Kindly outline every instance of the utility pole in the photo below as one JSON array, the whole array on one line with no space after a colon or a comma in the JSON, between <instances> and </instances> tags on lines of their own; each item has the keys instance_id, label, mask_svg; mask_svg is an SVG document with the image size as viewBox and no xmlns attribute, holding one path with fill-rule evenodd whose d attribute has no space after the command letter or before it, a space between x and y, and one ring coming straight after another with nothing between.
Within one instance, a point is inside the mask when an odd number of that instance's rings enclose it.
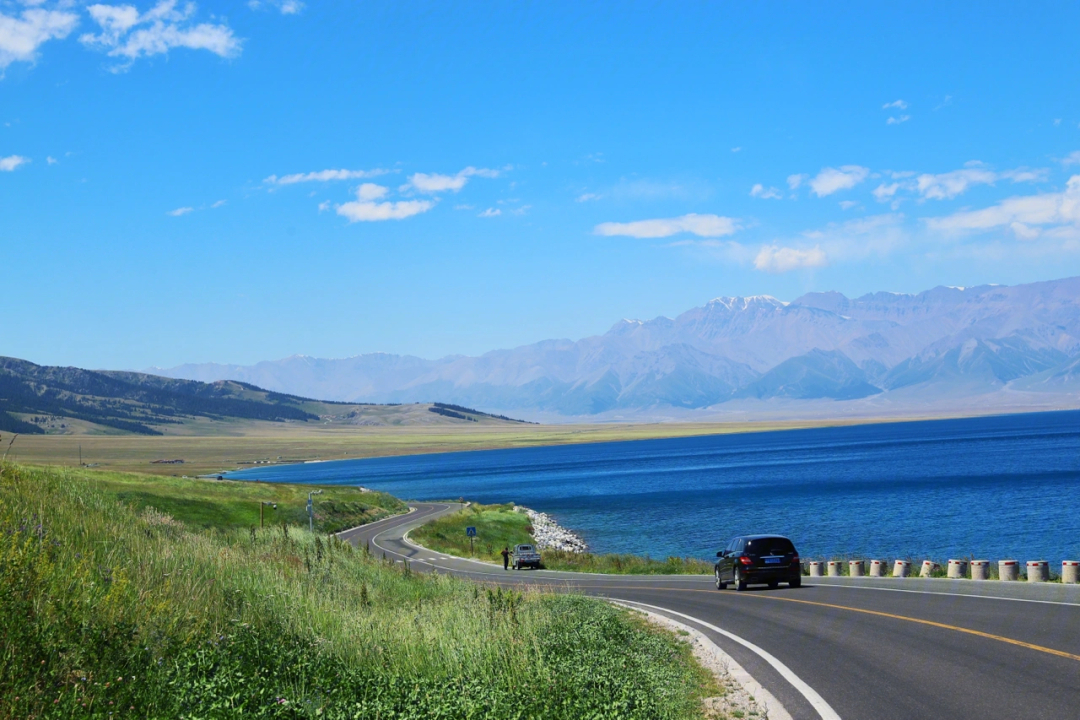
<instances>
[{"instance_id":1,"label":"utility pole","mask_svg":"<svg viewBox=\"0 0 1080 720\"><path fill-rule=\"evenodd\" d=\"M307 503L307 509L309 516L309 531L313 532L313 501L312 499L313 495L322 494L322 490L310 491Z\"/></svg>"}]
</instances>

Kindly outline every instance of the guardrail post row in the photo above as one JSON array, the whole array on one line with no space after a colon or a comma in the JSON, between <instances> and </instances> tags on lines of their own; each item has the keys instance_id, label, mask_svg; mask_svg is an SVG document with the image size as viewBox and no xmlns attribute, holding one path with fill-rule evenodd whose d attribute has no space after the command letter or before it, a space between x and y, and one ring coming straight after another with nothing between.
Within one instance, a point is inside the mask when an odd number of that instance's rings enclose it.
<instances>
[{"instance_id":1,"label":"guardrail post row","mask_svg":"<svg viewBox=\"0 0 1080 720\"><path fill-rule=\"evenodd\" d=\"M933 572L938 566L936 563L930 560L924 560L921 567L920 576L926 578L931 577Z\"/></svg>"},{"instance_id":2,"label":"guardrail post row","mask_svg":"<svg viewBox=\"0 0 1080 720\"><path fill-rule=\"evenodd\" d=\"M864 564L862 560L851 560L849 563L849 574L853 577L862 577L864 574Z\"/></svg>"},{"instance_id":3,"label":"guardrail post row","mask_svg":"<svg viewBox=\"0 0 1080 720\"><path fill-rule=\"evenodd\" d=\"M967 561L961 559L957 560L951 559L948 562L947 577L953 579L961 579L966 577L967 565Z\"/></svg>"},{"instance_id":4,"label":"guardrail post row","mask_svg":"<svg viewBox=\"0 0 1080 720\"><path fill-rule=\"evenodd\" d=\"M971 580L989 580L989 560L972 560L970 564L971 568Z\"/></svg>"},{"instance_id":5,"label":"guardrail post row","mask_svg":"<svg viewBox=\"0 0 1080 720\"><path fill-rule=\"evenodd\" d=\"M911 572L911 561L905 560L896 560L894 564L893 573L893 577L908 577Z\"/></svg>"},{"instance_id":6,"label":"guardrail post row","mask_svg":"<svg viewBox=\"0 0 1080 720\"><path fill-rule=\"evenodd\" d=\"M1080 561L1068 560L1064 560L1062 564L1061 578L1063 583L1074 584L1080 582Z\"/></svg>"},{"instance_id":7,"label":"guardrail post row","mask_svg":"<svg viewBox=\"0 0 1080 720\"><path fill-rule=\"evenodd\" d=\"M1049 579L1049 566L1047 561L1043 560L1035 560L1033 561L1027 561L1026 565L1028 582L1047 582Z\"/></svg>"},{"instance_id":8,"label":"guardrail post row","mask_svg":"<svg viewBox=\"0 0 1080 720\"><path fill-rule=\"evenodd\" d=\"M869 574L870 577L882 577L884 570L884 564L881 560L870 559Z\"/></svg>"},{"instance_id":9,"label":"guardrail post row","mask_svg":"<svg viewBox=\"0 0 1080 720\"><path fill-rule=\"evenodd\" d=\"M842 575L841 566L842 568L842 561L828 561L827 571L829 577L837 577Z\"/></svg>"},{"instance_id":10,"label":"guardrail post row","mask_svg":"<svg viewBox=\"0 0 1080 720\"><path fill-rule=\"evenodd\" d=\"M999 570L999 579L1002 581L1017 581L1019 578L1019 570L1018 561L1014 560L998 560Z\"/></svg>"},{"instance_id":11,"label":"guardrail post row","mask_svg":"<svg viewBox=\"0 0 1080 720\"><path fill-rule=\"evenodd\" d=\"M823 561L810 561L808 564L809 577L823 577Z\"/></svg>"}]
</instances>

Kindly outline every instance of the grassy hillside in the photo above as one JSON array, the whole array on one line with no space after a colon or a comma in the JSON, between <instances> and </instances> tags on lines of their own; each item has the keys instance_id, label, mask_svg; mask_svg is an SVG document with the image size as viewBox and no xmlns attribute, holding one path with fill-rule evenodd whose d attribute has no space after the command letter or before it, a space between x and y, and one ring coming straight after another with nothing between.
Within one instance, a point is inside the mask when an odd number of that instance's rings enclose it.
<instances>
[{"instance_id":1,"label":"grassy hillside","mask_svg":"<svg viewBox=\"0 0 1080 720\"><path fill-rule=\"evenodd\" d=\"M357 488L334 486L313 486L186 478L173 478L127 473L92 471L76 471L69 475L102 490L105 494L139 510L149 507L195 527L226 529L243 529L260 525L260 502L277 504L263 507L263 522L268 526L287 524L308 525L306 503L309 491L322 490L321 494L314 496L314 524L317 532L336 532L407 511L407 506L395 497L381 492L366 492Z\"/></svg>"},{"instance_id":2,"label":"grassy hillside","mask_svg":"<svg viewBox=\"0 0 1080 720\"><path fill-rule=\"evenodd\" d=\"M702 695L716 690L689 657L687 646L606 603L579 597L493 590L441 575L420 575L403 566L392 567L344 544L294 528L259 531L199 530L151 509L138 509L119 503L85 474L0 465L0 718L168 717L173 718L700 718Z\"/></svg>"},{"instance_id":3,"label":"grassy hillside","mask_svg":"<svg viewBox=\"0 0 1080 720\"><path fill-rule=\"evenodd\" d=\"M436 520L412 531L409 536L416 542L433 550L450 554L501 563L500 550L522 543L532 543L530 519L525 515L514 511L512 504L496 505L473 504L463 510ZM710 563L699 559L670 557L663 561L635 555L621 554L582 554L551 550L541 552L544 569L617 574L711 574L714 566ZM477 527L477 535L472 544L472 552L465 528Z\"/></svg>"},{"instance_id":4,"label":"grassy hillside","mask_svg":"<svg viewBox=\"0 0 1080 720\"><path fill-rule=\"evenodd\" d=\"M130 433L140 435L215 434L236 423L261 425L287 423L367 427L391 424L514 424L520 422L466 408L441 404L379 405L325 402L267 391L248 384L232 381L207 383L161 377L142 373L111 371L92 371L71 367L41 366L19 359L0 357L0 432L36 434Z\"/></svg>"}]
</instances>

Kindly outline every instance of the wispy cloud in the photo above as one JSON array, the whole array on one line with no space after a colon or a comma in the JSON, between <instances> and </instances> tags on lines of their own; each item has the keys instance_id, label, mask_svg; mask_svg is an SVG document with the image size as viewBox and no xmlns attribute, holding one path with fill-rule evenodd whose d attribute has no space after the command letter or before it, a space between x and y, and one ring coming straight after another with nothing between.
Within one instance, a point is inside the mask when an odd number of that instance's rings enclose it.
<instances>
[{"instance_id":1,"label":"wispy cloud","mask_svg":"<svg viewBox=\"0 0 1080 720\"><path fill-rule=\"evenodd\" d=\"M595 193L583 193L576 198L576 202L586 202L599 200L603 197L601 194Z\"/></svg>"},{"instance_id":2,"label":"wispy cloud","mask_svg":"<svg viewBox=\"0 0 1080 720\"><path fill-rule=\"evenodd\" d=\"M15 170L21 166L31 162L30 158L18 155L13 155L1 158L0 159L0 171L5 172L10 172Z\"/></svg>"},{"instance_id":3,"label":"wispy cloud","mask_svg":"<svg viewBox=\"0 0 1080 720\"><path fill-rule=\"evenodd\" d=\"M295 173L282 176L272 175L264 179L264 184L287 185L310 182L323 182L374 178L391 172L384 169L362 170L328 169L320 171L304 173Z\"/></svg>"},{"instance_id":4,"label":"wispy cloud","mask_svg":"<svg viewBox=\"0 0 1080 720\"><path fill-rule=\"evenodd\" d=\"M50 10L31 6L16 15L8 15L0 12L0 78L3 78L3 70L9 65L15 62L24 62L33 63L37 59L39 47L49 40L62 39L68 36L78 24L78 16L66 9ZM38 4L33 2L26 2L27 6Z\"/></svg>"},{"instance_id":5,"label":"wispy cloud","mask_svg":"<svg viewBox=\"0 0 1080 720\"><path fill-rule=\"evenodd\" d=\"M774 273L782 273L800 269L824 267L827 263L826 253L819 247L804 249L772 245L762 247L754 260L754 266L759 270Z\"/></svg>"},{"instance_id":6,"label":"wispy cloud","mask_svg":"<svg viewBox=\"0 0 1080 720\"><path fill-rule=\"evenodd\" d=\"M227 204L227 200L222 199L215 202L211 204L210 208L219 208Z\"/></svg>"},{"instance_id":7,"label":"wispy cloud","mask_svg":"<svg viewBox=\"0 0 1080 720\"><path fill-rule=\"evenodd\" d=\"M194 207L181 207L167 212L166 214L173 217L179 217L185 215L194 211Z\"/></svg>"},{"instance_id":8,"label":"wispy cloud","mask_svg":"<svg viewBox=\"0 0 1080 720\"><path fill-rule=\"evenodd\" d=\"M739 228L738 221L733 218L709 214L688 214L680 217L651 219L624 223L608 222L597 225L594 230L594 234L606 236L626 236L638 238L661 238L683 233L688 233L703 237L720 237L735 233Z\"/></svg>"},{"instance_id":9,"label":"wispy cloud","mask_svg":"<svg viewBox=\"0 0 1080 720\"><path fill-rule=\"evenodd\" d=\"M404 190L410 189L427 194L433 194L443 192L459 192L467 183L469 178L474 177L496 178L503 172L497 169L479 168L469 166L453 175L447 175L435 173L415 173L409 177L409 183L400 189Z\"/></svg>"},{"instance_id":10,"label":"wispy cloud","mask_svg":"<svg viewBox=\"0 0 1080 720\"><path fill-rule=\"evenodd\" d=\"M502 213L501 209L493 208L488 208L482 212L478 214L478 217L485 218L495 217L501 215Z\"/></svg>"},{"instance_id":11,"label":"wispy cloud","mask_svg":"<svg viewBox=\"0 0 1080 720\"><path fill-rule=\"evenodd\" d=\"M113 68L117 72L127 70L137 58L169 53L174 48L205 50L222 57L229 58L240 55L241 41L226 24L212 22L195 24L190 22L197 8L194 2L188 2L179 7L176 0L163 0L141 15L133 5L114 5L96 4L88 6L87 11L101 29L99 34L87 33L80 37L80 42L89 47L105 50L110 57L124 58L125 62Z\"/></svg>"},{"instance_id":12,"label":"wispy cloud","mask_svg":"<svg viewBox=\"0 0 1080 720\"><path fill-rule=\"evenodd\" d=\"M787 184L791 190L796 190L805 182L809 179L809 176L805 174L795 174L787 176Z\"/></svg>"},{"instance_id":13,"label":"wispy cloud","mask_svg":"<svg viewBox=\"0 0 1080 720\"><path fill-rule=\"evenodd\" d=\"M389 201L379 201L388 194L388 188L371 183L364 183L357 189L357 200L341 204L336 209L337 214L347 218L351 222L368 222L405 219L428 211L434 207L435 203L427 200Z\"/></svg>"},{"instance_id":14,"label":"wispy cloud","mask_svg":"<svg viewBox=\"0 0 1080 720\"><path fill-rule=\"evenodd\" d=\"M731 150L732 153L737 153L741 151L742 150L741 146L736 146L738 147L732 147Z\"/></svg>"},{"instance_id":15,"label":"wispy cloud","mask_svg":"<svg viewBox=\"0 0 1080 720\"><path fill-rule=\"evenodd\" d=\"M1067 167L1080 164L1080 150L1074 151L1065 157L1060 160L1061 166Z\"/></svg>"},{"instance_id":16,"label":"wispy cloud","mask_svg":"<svg viewBox=\"0 0 1080 720\"><path fill-rule=\"evenodd\" d=\"M885 122L889 125L895 125L900 124L906 122L911 119L911 116L905 114L897 117L890 116Z\"/></svg>"},{"instance_id":17,"label":"wispy cloud","mask_svg":"<svg viewBox=\"0 0 1080 720\"><path fill-rule=\"evenodd\" d=\"M58 163L59 161L55 158L51 156L47 156L46 161L48 165L53 165Z\"/></svg>"},{"instance_id":18,"label":"wispy cloud","mask_svg":"<svg viewBox=\"0 0 1080 720\"><path fill-rule=\"evenodd\" d=\"M809 183L811 190L819 197L827 196L839 191L852 188L865 180L869 174L869 169L858 165L845 165L838 168L827 167L821 170Z\"/></svg>"},{"instance_id":19,"label":"wispy cloud","mask_svg":"<svg viewBox=\"0 0 1080 720\"><path fill-rule=\"evenodd\" d=\"M924 199L951 199L965 192L974 185L993 184L1000 180L1009 180L1015 183L1045 181L1049 172L1044 169L1036 169L1020 168L998 172L989 169L980 163L972 161L966 168L939 174L920 174L915 180L915 189Z\"/></svg>"},{"instance_id":20,"label":"wispy cloud","mask_svg":"<svg viewBox=\"0 0 1080 720\"><path fill-rule=\"evenodd\" d=\"M305 4L297 0L249 0L248 7L253 10L272 9L277 9L282 15L291 15L300 13L305 8Z\"/></svg>"},{"instance_id":21,"label":"wispy cloud","mask_svg":"<svg viewBox=\"0 0 1080 720\"><path fill-rule=\"evenodd\" d=\"M902 111L908 109L908 103L901 99L899 99L894 101L883 104L882 109L896 109Z\"/></svg>"},{"instance_id":22,"label":"wispy cloud","mask_svg":"<svg viewBox=\"0 0 1080 720\"><path fill-rule=\"evenodd\" d=\"M773 187L765 187L759 183L753 185L750 192L750 196L752 197L764 199L781 199L781 194L779 190Z\"/></svg>"}]
</instances>

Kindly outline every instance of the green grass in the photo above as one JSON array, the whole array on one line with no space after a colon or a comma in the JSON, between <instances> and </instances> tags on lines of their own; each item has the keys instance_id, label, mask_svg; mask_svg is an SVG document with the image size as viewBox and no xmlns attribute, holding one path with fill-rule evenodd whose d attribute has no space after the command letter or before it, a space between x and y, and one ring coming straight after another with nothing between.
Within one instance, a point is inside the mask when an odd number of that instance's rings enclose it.
<instances>
[{"instance_id":1,"label":"green grass","mask_svg":"<svg viewBox=\"0 0 1080 720\"><path fill-rule=\"evenodd\" d=\"M381 492L364 492L357 488L334 486L315 486L167 477L102 471L72 471L72 475L98 486L109 495L139 510L149 506L187 524L205 528L233 529L260 526L260 501L276 503L277 507L263 507L263 521L266 525L307 524L306 504L309 491L322 489L322 494L314 496L315 529L324 533L337 532L406 511L408 507L395 497Z\"/></svg>"},{"instance_id":2,"label":"green grass","mask_svg":"<svg viewBox=\"0 0 1080 720\"><path fill-rule=\"evenodd\" d=\"M288 526L262 530L199 529L147 507L139 511L83 473L5 465L0 466L0 718L663 718L701 718L701 698L717 690L708 675L692 661L687 645L646 625L628 612L594 599L529 591L522 594L487 588L443 575L413 573L408 566L392 566L344 543Z\"/></svg>"},{"instance_id":3,"label":"green grass","mask_svg":"<svg viewBox=\"0 0 1080 720\"><path fill-rule=\"evenodd\" d=\"M522 543L533 543L530 521L526 515L513 511L513 504L493 505L473 504L463 510L427 524L411 532L410 537L416 542L430 549L463 557L472 557L493 562L501 562L500 550L504 547ZM663 561L637 555L617 554L572 553L564 551L544 550L541 554L544 568L555 570L618 574L712 574L713 564L699 559L670 557ZM465 530L470 526L477 527L477 535L471 547Z\"/></svg>"}]
</instances>

